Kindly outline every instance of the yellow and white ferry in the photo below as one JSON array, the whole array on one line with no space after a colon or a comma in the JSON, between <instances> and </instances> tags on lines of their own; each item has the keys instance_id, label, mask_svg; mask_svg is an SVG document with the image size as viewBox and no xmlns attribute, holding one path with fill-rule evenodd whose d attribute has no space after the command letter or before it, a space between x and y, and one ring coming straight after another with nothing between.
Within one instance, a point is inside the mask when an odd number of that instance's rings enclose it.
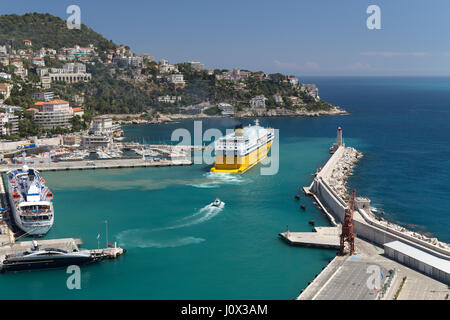
<instances>
[{"instance_id":1,"label":"yellow and white ferry","mask_svg":"<svg viewBox=\"0 0 450 320\"><path fill-rule=\"evenodd\" d=\"M257 119L254 126L243 127L240 125L236 126L234 132L218 139L215 143L215 162L210 172L232 173L244 173L265 158L270 150L274 137L274 128L264 128L260 126Z\"/></svg>"}]
</instances>

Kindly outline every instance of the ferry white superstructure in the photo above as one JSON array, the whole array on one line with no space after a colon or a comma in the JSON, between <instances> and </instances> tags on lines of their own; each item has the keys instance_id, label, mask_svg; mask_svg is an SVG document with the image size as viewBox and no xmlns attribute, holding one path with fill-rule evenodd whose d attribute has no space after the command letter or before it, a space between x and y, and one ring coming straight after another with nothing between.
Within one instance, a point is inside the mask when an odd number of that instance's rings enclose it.
<instances>
[{"instance_id":1,"label":"ferry white superstructure","mask_svg":"<svg viewBox=\"0 0 450 320\"><path fill-rule=\"evenodd\" d=\"M21 168L12 170L7 173L9 194L12 215L18 228L30 235L35 236L41 236L46 234L52 226L54 221L54 210L52 201L53 197L52 193L45 184L45 180L41 178L38 171L25 165Z\"/></svg>"},{"instance_id":2,"label":"ferry white superstructure","mask_svg":"<svg viewBox=\"0 0 450 320\"><path fill-rule=\"evenodd\" d=\"M244 173L265 158L270 150L274 137L274 128L264 128L260 126L257 119L255 125L246 127L236 126L234 132L218 139L215 143L215 162L211 172L236 173Z\"/></svg>"}]
</instances>

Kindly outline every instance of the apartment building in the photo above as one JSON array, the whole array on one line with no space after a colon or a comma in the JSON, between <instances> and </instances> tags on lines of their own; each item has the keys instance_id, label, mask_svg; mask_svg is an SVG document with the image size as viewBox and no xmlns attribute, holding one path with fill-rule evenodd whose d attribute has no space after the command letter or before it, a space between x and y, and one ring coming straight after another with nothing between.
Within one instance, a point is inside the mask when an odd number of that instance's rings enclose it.
<instances>
[{"instance_id":1,"label":"apartment building","mask_svg":"<svg viewBox=\"0 0 450 320\"><path fill-rule=\"evenodd\" d=\"M32 113L34 119L42 128L46 129L50 129L58 127L65 128L71 128L72 126L71 121L73 117L73 109L69 106L69 102L62 100L52 100L50 101L42 101L36 102L34 108L29 108L28 111Z\"/></svg>"},{"instance_id":2,"label":"apartment building","mask_svg":"<svg viewBox=\"0 0 450 320\"><path fill-rule=\"evenodd\" d=\"M168 76L168 81L172 84L174 84L175 88L183 88L185 87L185 83L183 74L172 74Z\"/></svg>"},{"instance_id":3,"label":"apartment building","mask_svg":"<svg viewBox=\"0 0 450 320\"><path fill-rule=\"evenodd\" d=\"M32 98L36 99L37 100L45 101L49 101L53 100L54 96L54 93L52 92L36 92L38 93L33 93L31 94Z\"/></svg>"},{"instance_id":4,"label":"apartment building","mask_svg":"<svg viewBox=\"0 0 450 320\"><path fill-rule=\"evenodd\" d=\"M196 71L200 71L204 69L204 64L199 63L201 62L190 61L188 62L186 62L190 65L192 69Z\"/></svg>"},{"instance_id":5,"label":"apartment building","mask_svg":"<svg viewBox=\"0 0 450 320\"><path fill-rule=\"evenodd\" d=\"M49 77L44 79L46 84L48 84L48 79L50 82L58 81L62 81L68 83L74 83L82 81L91 81L91 74L86 72L86 66L81 63L67 63L61 68L55 68L47 69L49 68L39 69L37 72L41 79L41 82L44 88L44 84L43 77Z\"/></svg>"},{"instance_id":6,"label":"apartment building","mask_svg":"<svg viewBox=\"0 0 450 320\"><path fill-rule=\"evenodd\" d=\"M252 108L265 108L265 103L266 99L264 95L258 95L251 99L249 103Z\"/></svg>"},{"instance_id":7,"label":"apartment building","mask_svg":"<svg viewBox=\"0 0 450 320\"><path fill-rule=\"evenodd\" d=\"M4 136L7 135L17 134L19 129L19 120L18 116L17 116L12 113L4 112L6 113L0 113L0 135Z\"/></svg>"}]
</instances>

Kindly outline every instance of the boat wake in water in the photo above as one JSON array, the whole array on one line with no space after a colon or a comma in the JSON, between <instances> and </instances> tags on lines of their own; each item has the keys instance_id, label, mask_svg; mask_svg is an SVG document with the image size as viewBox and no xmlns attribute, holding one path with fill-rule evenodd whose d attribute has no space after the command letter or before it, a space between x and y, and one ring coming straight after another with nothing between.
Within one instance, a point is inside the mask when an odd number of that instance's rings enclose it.
<instances>
[{"instance_id":1,"label":"boat wake in water","mask_svg":"<svg viewBox=\"0 0 450 320\"><path fill-rule=\"evenodd\" d=\"M195 183L190 185L197 188L217 188L221 185L225 184L232 185L238 185L248 183L249 181L243 178L242 175L227 173L219 173L209 172L203 175L205 176L204 182Z\"/></svg>"},{"instance_id":2,"label":"boat wake in water","mask_svg":"<svg viewBox=\"0 0 450 320\"><path fill-rule=\"evenodd\" d=\"M172 226L155 229L153 230L165 230L176 229L190 226L205 222L211 219L217 215L223 210L225 203L222 202L220 206L216 207L210 204L202 208L190 216L183 218L179 220Z\"/></svg>"},{"instance_id":3,"label":"boat wake in water","mask_svg":"<svg viewBox=\"0 0 450 320\"><path fill-rule=\"evenodd\" d=\"M143 229L131 229L120 232L117 236L117 240L121 246L143 248L159 248L176 247L199 243L205 241L205 239L193 237L191 236L171 239L155 240L155 238L161 238L160 231L177 229L194 225L210 220L217 215L223 210L225 203L222 203L217 207L210 204L202 208L190 216L180 219L174 225L170 226L147 230Z\"/></svg>"},{"instance_id":4,"label":"boat wake in water","mask_svg":"<svg viewBox=\"0 0 450 320\"><path fill-rule=\"evenodd\" d=\"M132 229L130 230L126 230L121 232L117 235L117 239L120 244L129 248L167 248L184 246L192 244L197 244L206 240L202 238L191 237L193 236L170 239L154 239L154 235L152 230Z\"/></svg>"}]
</instances>

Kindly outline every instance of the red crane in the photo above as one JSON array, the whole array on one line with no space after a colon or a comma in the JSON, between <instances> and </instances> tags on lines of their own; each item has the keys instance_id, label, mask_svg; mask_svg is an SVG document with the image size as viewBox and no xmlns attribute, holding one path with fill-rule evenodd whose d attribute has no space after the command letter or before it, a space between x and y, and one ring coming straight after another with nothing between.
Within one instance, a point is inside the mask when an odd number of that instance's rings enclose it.
<instances>
[{"instance_id":1,"label":"red crane","mask_svg":"<svg viewBox=\"0 0 450 320\"><path fill-rule=\"evenodd\" d=\"M354 189L348 203L345 213L344 222L342 226L342 232L340 238L340 255L344 254L345 250L345 242L349 243L350 250L349 255L353 255L355 251L354 241L355 235L353 231L353 215L354 211L355 203L356 190Z\"/></svg>"}]
</instances>

